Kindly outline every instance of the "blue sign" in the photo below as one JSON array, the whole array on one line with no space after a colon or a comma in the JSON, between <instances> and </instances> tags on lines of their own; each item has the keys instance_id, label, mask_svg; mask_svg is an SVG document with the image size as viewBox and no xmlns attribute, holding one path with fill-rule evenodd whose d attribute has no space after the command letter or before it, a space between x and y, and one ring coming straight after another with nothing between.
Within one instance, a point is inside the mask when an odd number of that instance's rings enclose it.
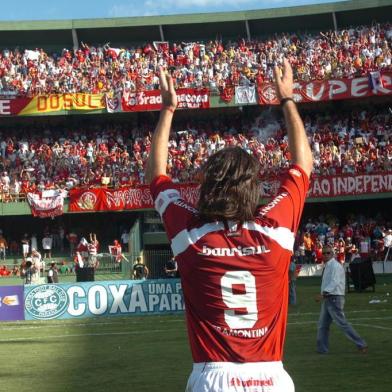
<instances>
[{"instance_id":1,"label":"blue sign","mask_svg":"<svg viewBox=\"0 0 392 392\"><path fill-rule=\"evenodd\" d=\"M70 284L47 284L35 286L25 286L25 320L37 320L80 318L104 316L115 316L174 313L183 311L184 307L181 284L179 279L167 279L163 280L127 281L109 281L89 282Z\"/></svg>"},{"instance_id":2,"label":"blue sign","mask_svg":"<svg viewBox=\"0 0 392 392\"><path fill-rule=\"evenodd\" d=\"M19 285L20 286L0 286L0 321L24 320L24 313L23 290L23 286Z\"/></svg>"}]
</instances>

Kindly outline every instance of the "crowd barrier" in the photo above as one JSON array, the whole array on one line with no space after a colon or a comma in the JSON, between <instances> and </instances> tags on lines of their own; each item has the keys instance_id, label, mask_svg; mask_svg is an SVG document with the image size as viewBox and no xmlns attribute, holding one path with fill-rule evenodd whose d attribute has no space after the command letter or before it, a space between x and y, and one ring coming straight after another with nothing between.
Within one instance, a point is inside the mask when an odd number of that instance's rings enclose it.
<instances>
[{"instance_id":1,"label":"crowd barrier","mask_svg":"<svg viewBox=\"0 0 392 392\"><path fill-rule=\"evenodd\" d=\"M83 318L105 316L132 316L181 313L184 309L181 284L179 279L157 279L155 280L130 280L85 282L62 284L48 284L17 286L0 286L0 321L31 320L42 320ZM299 276L321 276L323 268L321 264L298 265ZM385 273L392 273L392 261L385 262L379 261L373 263L373 269L376 274Z\"/></svg>"}]
</instances>

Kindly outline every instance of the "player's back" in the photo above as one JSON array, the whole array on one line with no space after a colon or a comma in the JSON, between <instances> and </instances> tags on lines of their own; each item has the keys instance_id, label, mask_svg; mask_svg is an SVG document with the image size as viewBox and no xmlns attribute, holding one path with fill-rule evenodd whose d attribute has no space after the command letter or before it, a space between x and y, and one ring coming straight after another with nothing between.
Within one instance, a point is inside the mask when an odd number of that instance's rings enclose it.
<instances>
[{"instance_id":1,"label":"player's back","mask_svg":"<svg viewBox=\"0 0 392 392\"><path fill-rule=\"evenodd\" d=\"M162 217L180 273L185 302L188 331L194 362L246 362L281 361L287 317L288 295L288 269L297 230L308 187L308 178L299 167L292 167L282 181L282 185L277 196L267 205L257 210L252 221L248 221L241 225L229 221L225 224L221 221L207 222L202 220L197 210L184 201L169 178L165 176L157 177L151 184L151 190L155 203L155 207Z\"/></svg>"},{"instance_id":2,"label":"player's back","mask_svg":"<svg viewBox=\"0 0 392 392\"><path fill-rule=\"evenodd\" d=\"M264 233L259 222L246 222L241 228L230 222L231 228L226 228L222 222L206 223L197 222L195 227L189 227L188 231L201 238L177 256L187 312L187 321L194 362L255 362L280 360L284 341L287 308L288 290L287 286L290 252ZM270 231L275 229L265 225ZM205 231L214 230L204 235Z\"/></svg>"}]
</instances>

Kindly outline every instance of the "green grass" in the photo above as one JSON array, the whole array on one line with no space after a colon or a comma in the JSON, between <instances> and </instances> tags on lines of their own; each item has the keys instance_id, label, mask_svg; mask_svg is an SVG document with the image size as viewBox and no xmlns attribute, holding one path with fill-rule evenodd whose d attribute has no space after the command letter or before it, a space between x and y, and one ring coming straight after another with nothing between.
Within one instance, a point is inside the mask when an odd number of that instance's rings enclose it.
<instances>
[{"instance_id":1,"label":"green grass","mask_svg":"<svg viewBox=\"0 0 392 392\"><path fill-rule=\"evenodd\" d=\"M183 317L179 316L147 316L143 317L102 318L78 320L0 323L0 392L65 392L69 391L100 392L130 391L135 392L170 392L183 391L192 366ZM315 343L319 305L313 299L319 288L319 279L310 278L298 280L298 305L290 309L284 364L294 380L297 392L350 392L362 391L391 392L390 371L392 364L392 276L377 277L376 293L349 293L346 298L346 315L360 334L365 338L369 345L368 355L359 354L353 344L333 325L331 332L331 346L329 355L320 355L315 352ZM388 301L375 304L368 304L373 297Z\"/></svg>"},{"instance_id":2,"label":"green grass","mask_svg":"<svg viewBox=\"0 0 392 392\"><path fill-rule=\"evenodd\" d=\"M10 276L8 277L4 277L0 278L0 286L6 286L23 285L24 280L20 277L16 276ZM121 280L125 279L123 274L119 273L105 273L103 274L95 274L95 281ZM59 274L59 283L72 283L76 282L76 276L73 272L72 274ZM45 283L46 281L47 273L45 273Z\"/></svg>"}]
</instances>

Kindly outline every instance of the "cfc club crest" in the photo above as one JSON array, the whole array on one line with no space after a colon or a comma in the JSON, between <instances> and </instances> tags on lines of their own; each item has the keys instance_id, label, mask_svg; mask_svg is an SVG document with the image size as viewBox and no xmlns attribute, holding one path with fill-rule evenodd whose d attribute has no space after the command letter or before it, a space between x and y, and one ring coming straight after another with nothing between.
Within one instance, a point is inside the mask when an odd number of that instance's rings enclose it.
<instances>
[{"instance_id":1,"label":"cfc club crest","mask_svg":"<svg viewBox=\"0 0 392 392\"><path fill-rule=\"evenodd\" d=\"M25 299L25 309L34 319L46 320L53 319L63 314L68 306L68 297L66 291L62 288L56 285L40 285L31 290L27 295Z\"/></svg>"}]
</instances>

